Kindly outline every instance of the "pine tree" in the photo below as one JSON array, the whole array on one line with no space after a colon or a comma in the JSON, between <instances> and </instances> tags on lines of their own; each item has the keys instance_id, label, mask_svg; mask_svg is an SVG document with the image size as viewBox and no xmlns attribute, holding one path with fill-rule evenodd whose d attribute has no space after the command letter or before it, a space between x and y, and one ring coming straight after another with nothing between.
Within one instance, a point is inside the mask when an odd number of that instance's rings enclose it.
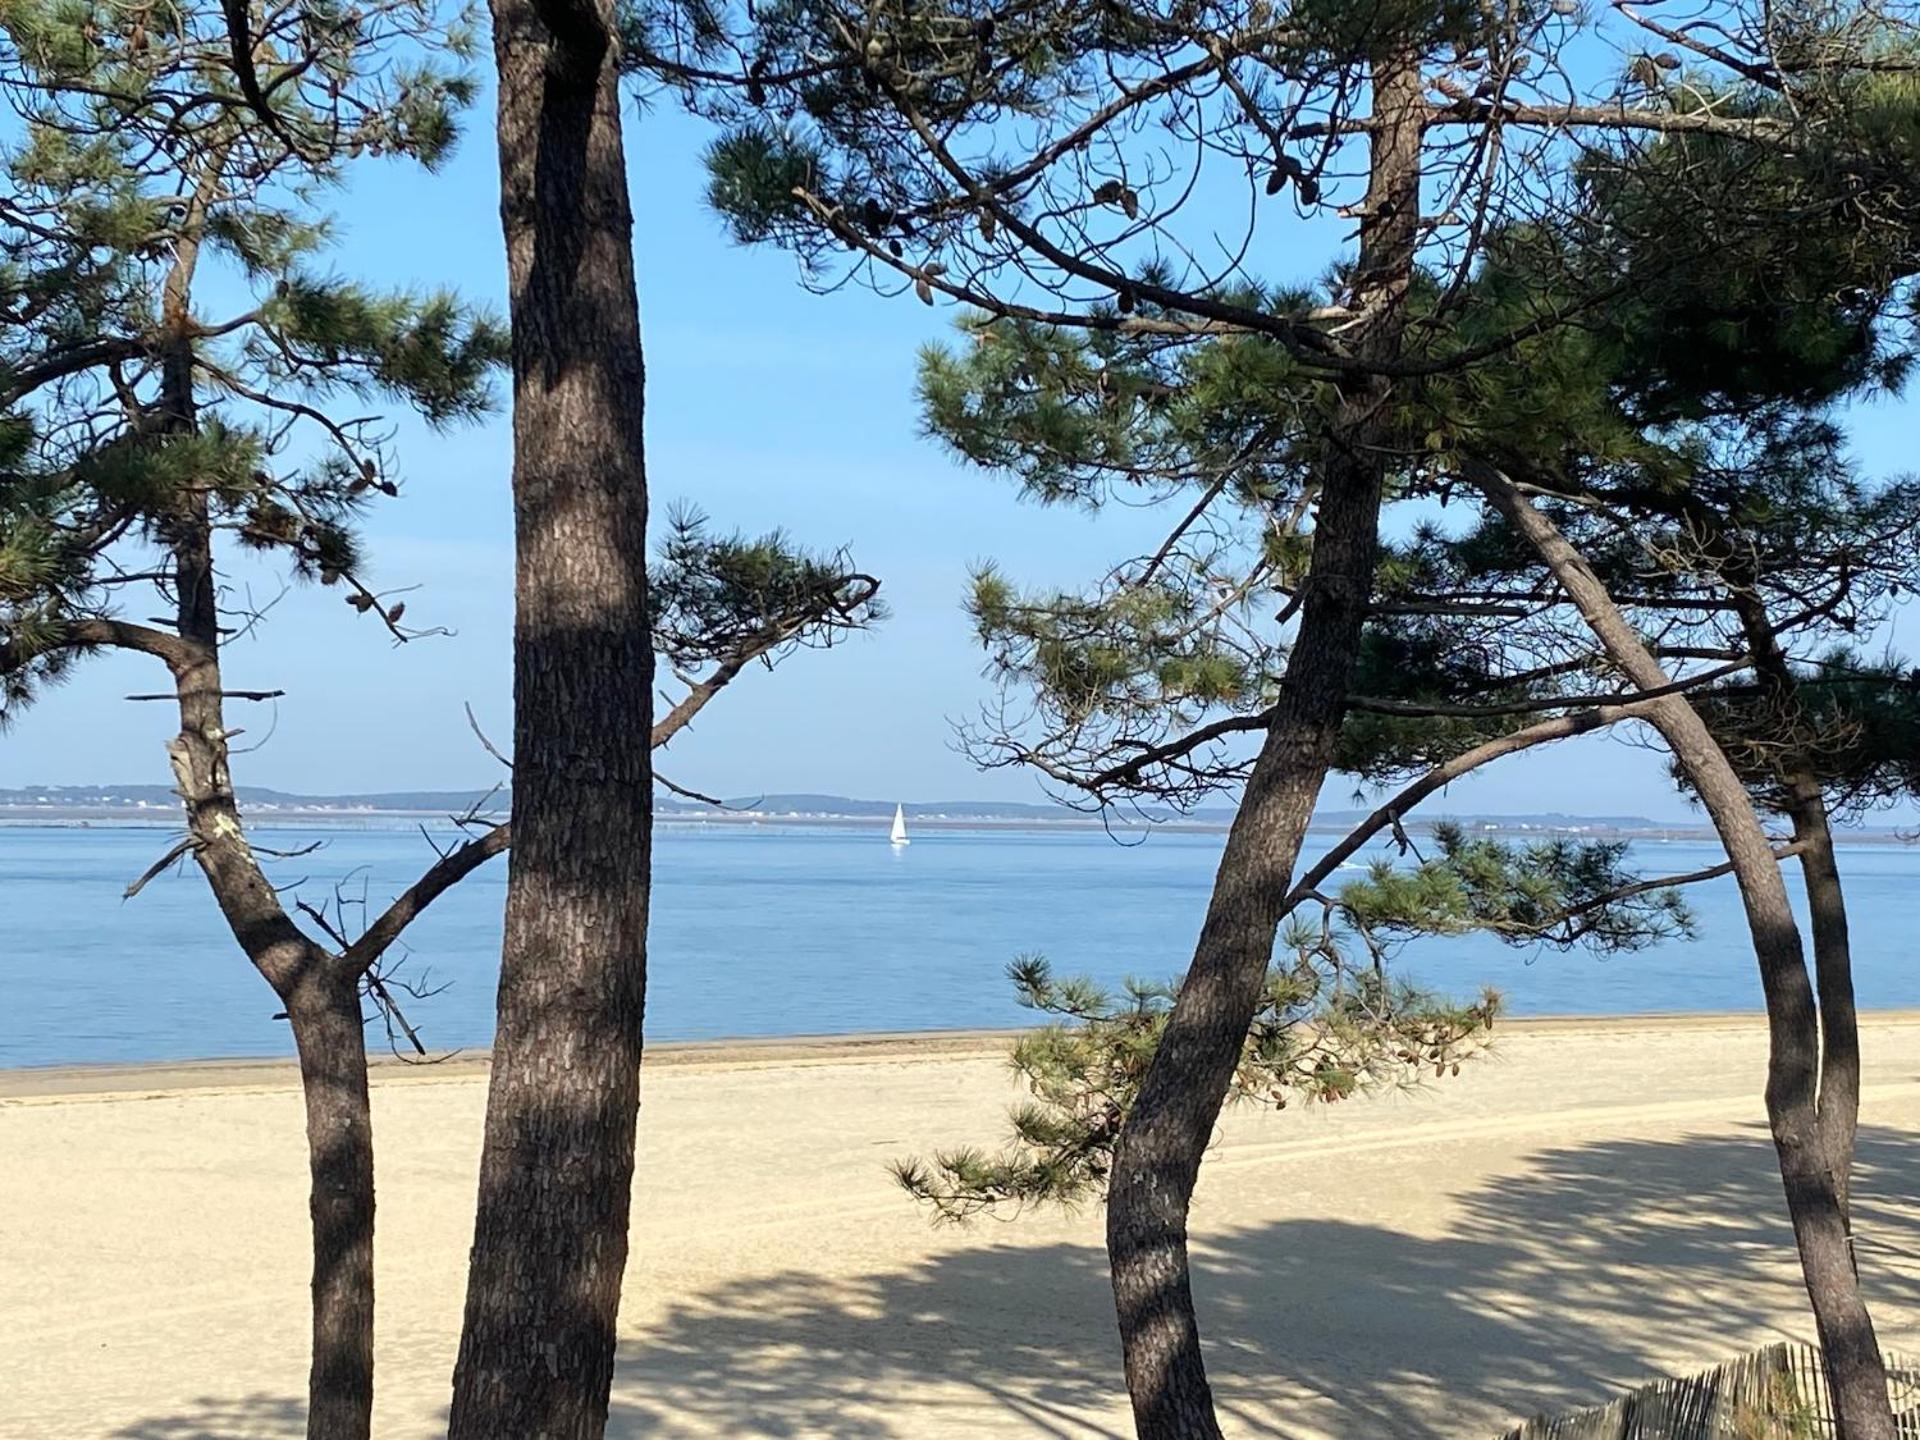
<instances>
[{"instance_id":1,"label":"pine tree","mask_svg":"<svg viewBox=\"0 0 1920 1440\"><path fill-rule=\"evenodd\" d=\"M1588 38L1573 5L957 6L902 0L848 14L803 1L771 6L645 6L632 25L633 62L727 125L711 152L712 198L742 240L791 247L821 290L858 277L887 292L970 307L971 352L926 365L930 421L965 456L1012 471L1039 498L1095 505L1120 497L1167 507L1168 541L1079 595L1030 594L989 570L974 604L993 661L1040 712L1030 728L990 715L975 735L986 759L1027 765L1100 803L1240 790L1239 810L1198 947L1115 1146L1107 1235L1130 1388L1143 1437L1217 1437L1187 1276L1184 1228L1194 1177L1263 996L1305 823L1330 766L1412 780L1381 823L1455 774L1530 745L1653 714L1668 686L1577 687L1607 669L1591 655L1521 663L1501 631L1555 589L1537 559L1519 595L1427 590L1427 544L1380 545L1380 506L1457 490L1458 469L1421 464L1493 429L1532 448L1575 437L1597 461L1655 455L1645 430L1608 403L1611 376L1652 406L1728 373L1754 392L1792 390L1794 367L1819 349L1872 366L1846 343L1846 310L1767 290L1785 259L1799 271L1900 269L1911 232L1910 16L1821 4L1787 22L1732 0L1681 26L1618 9ZM1259 273L1286 263L1287 219L1340 216L1357 227L1324 280L1273 284ZM1638 319L1596 370L1584 334L1598 308Z\"/></svg>"},{"instance_id":2,"label":"pine tree","mask_svg":"<svg viewBox=\"0 0 1920 1440\"><path fill-rule=\"evenodd\" d=\"M1426 547L1427 575L1506 607L1507 644L1558 658L1552 671L1637 687L1653 699L1644 716L1671 749L1676 778L1705 805L1745 901L1770 1019L1768 1109L1802 1265L1846 1434L1891 1435L1884 1368L1852 1263L1847 1205L1860 1080L1847 925L1830 819L1912 793L1917 679L1897 660L1865 660L1856 645L1916 583L1920 493L1911 482L1863 482L1847 458L1834 407L1873 388L1899 385L1911 367L1905 320L1918 264L1912 241L1916 121L1903 79L1858 81L1845 164L1755 165L1709 139L1676 136L1586 180L1650 221L1574 247L1564 235L1538 234L1498 286L1550 296L1575 266L1649 278L1596 308L1581 329L1520 344L1482 393L1436 393L1425 474L1446 495L1453 480L1490 509L1462 534ZM1813 977L1778 868L1788 858L1800 864L1811 900ZM1742 188L1750 210L1691 209L1676 202L1706 179ZM1792 834L1770 841L1761 816L1785 816ZM1712 263L1670 263L1672 242Z\"/></svg>"},{"instance_id":3,"label":"pine tree","mask_svg":"<svg viewBox=\"0 0 1920 1440\"><path fill-rule=\"evenodd\" d=\"M1572 579L1561 581L1581 615L1536 616L1538 638L1572 648L1580 637L1555 629L1585 622L1604 643L1604 658L1645 686L1662 672L1641 640L1626 648L1608 629L1658 638L1669 651L1723 659L1658 725L1672 747L1675 778L1705 805L1728 845L1731 867L1745 894L1772 1025L1768 1107L1810 1297L1847 1434L1887 1434L1885 1374L1851 1250L1849 1200L1859 1099L1860 1057L1845 902L1832 831L1834 815L1853 815L1916 793L1920 673L1891 657L1868 659L1858 647L1920 579L1920 491L1910 482L1865 484L1855 474L1831 420L1786 401L1774 408L1663 429L1656 439L1670 449L1655 478L1643 464L1568 467L1539 457L1525 473L1544 498L1534 503L1504 478L1487 485L1512 525L1563 556L1555 572L1600 577L1593 590L1632 598L1599 610ZM1800 867L1809 898L1812 980L1776 864L1790 859ZM1786 819L1787 836L1761 837L1760 816ZM1477 536L1471 546L1484 556L1497 548ZM1497 582L1505 566L1479 572Z\"/></svg>"},{"instance_id":4,"label":"pine tree","mask_svg":"<svg viewBox=\"0 0 1920 1440\"><path fill-rule=\"evenodd\" d=\"M181 725L169 751L187 835L167 858L193 857L246 955L281 998L299 1052L311 1162L314 1269L309 1434L339 1438L368 1434L372 1380L372 1165L360 989L370 974L304 931L287 910L246 836L230 777L228 700L221 664L225 639L257 618L225 587L217 564L236 547L265 552L298 576L334 588L395 639L411 638L402 603L385 600L365 582L355 522L370 502L399 491L395 461L368 404L404 404L442 427L482 414L506 341L497 323L448 294L383 294L321 270L327 234L313 203L356 157L381 154L432 166L446 154L471 88L466 24L405 0L342 8L157 7L28 2L6 6L0 78L23 121L5 157L11 195L0 224L1 350L8 445L0 493L0 666L9 710L88 652L113 647L153 656L168 668ZM141 591L155 594L167 619L136 619Z\"/></svg>"},{"instance_id":5,"label":"pine tree","mask_svg":"<svg viewBox=\"0 0 1920 1440\"><path fill-rule=\"evenodd\" d=\"M441 429L484 415L509 348L502 325L449 293L386 293L328 273L321 197L359 159L381 156L432 166L447 154L472 88L468 19L399 0L340 11L20 4L0 10L0 82L23 120L4 158L10 188L0 238L0 724L92 653L123 648L166 665L182 724L168 750L186 817L186 836L130 887L131 894L184 855L202 870L241 948L281 999L301 1058L312 1176L314 1275L309 1434L331 1438L369 1434L373 1375L373 1175L363 1005L405 1025L381 962L410 922L457 881L512 844L512 826L463 816L474 832L355 935L336 909L282 901L245 829L230 773L228 702L269 696L225 688L222 652L234 632L270 625L224 582L222 568L244 550L337 594L393 642L421 636L403 601L372 588L357 531L367 507L398 495L402 478L386 426L368 408L404 404ZM747 665L835 639L878 618L877 584L838 555L810 556L783 537L713 535L691 511L660 547L660 648L687 689L651 741L663 746Z\"/></svg>"}]
</instances>

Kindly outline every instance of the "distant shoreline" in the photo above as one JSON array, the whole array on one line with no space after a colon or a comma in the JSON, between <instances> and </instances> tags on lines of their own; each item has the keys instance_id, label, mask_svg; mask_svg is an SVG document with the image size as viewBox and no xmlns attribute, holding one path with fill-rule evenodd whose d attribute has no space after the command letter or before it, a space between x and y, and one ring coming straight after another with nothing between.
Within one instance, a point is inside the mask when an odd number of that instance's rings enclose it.
<instances>
[{"instance_id":1,"label":"distant shoreline","mask_svg":"<svg viewBox=\"0 0 1920 1440\"><path fill-rule=\"evenodd\" d=\"M1057 818L908 814L915 831L944 832L983 831L1022 833L1110 831L1131 835L1152 833L1225 834L1230 821L1187 818L1103 822L1098 816L1065 811ZM375 829L452 824L446 811L337 808L305 810L248 806L251 829ZM178 829L179 817L158 808L83 809L77 806L0 806L0 829ZM1600 824L1520 822L1503 823L1476 817L1470 822L1483 833L1509 838L1540 838L1571 835L1598 840L1716 842L1715 832L1706 825L1655 825L1628 828ZM814 828L883 831L885 821L869 815L745 812L727 810L710 813L664 811L656 815L657 824L679 828ZM1842 845L1904 845L1916 843L1913 836L1894 828L1838 830ZM1309 834L1331 836L1348 834L1350 822L1318 819L1309 826ZM1448 816L1406 821L1405 829L1422 835Z\"/></svg>"},{"instance_id":2,"label":"distant shoreline","mask_svg":"<svg viewBox=\"0 0 1920 1440\"><path fill-rule=\"evenodd\" d=\"M876 1032L649 1042L644 1063L649 1067L742 1069L776 1066L894 1063L998 1055L1027 1030L1017 1028ZM204 1090L293 1088L299 1084L298 1064L293 1057L260 1056L33 1066L0 1068L0 1106L13 1101L173 1095ZM1503 1017L1495 1033L1616 1036L1651 1033L1765 1030L1766 1015L1759 1009L1749 1012L1646 1012L1615 1015L1551 1015ZM489 1061L485 1049L437 1053L422 1061L379 1053L369 1057L374 1083L467 1079L486 1072ZM1920 1008L1862 1009L1862 1020L1872 1026L1920 1026Z\"/></svg>"}]
</instances>

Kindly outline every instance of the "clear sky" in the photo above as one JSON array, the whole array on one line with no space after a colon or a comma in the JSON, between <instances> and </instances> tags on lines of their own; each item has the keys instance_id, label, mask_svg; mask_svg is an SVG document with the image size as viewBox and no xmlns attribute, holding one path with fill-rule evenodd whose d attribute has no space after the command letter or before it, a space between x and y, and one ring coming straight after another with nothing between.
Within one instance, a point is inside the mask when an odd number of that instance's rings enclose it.
<instances>
[{"instance_id":1,"label":"clear sky","mask_svg":"<svg viewBox=\"0 0 1920 1440\"><path fill-rule=\"evenodd\" d=\"M628 124L648 385L649 470L656 507L692 499L724 527L783 528L811 546L849 546L861 568L879 576L893 617L877 632L742 678L661 761L677 781L727 795L810 790L882 799L1041 798L1035 782L1015 772L977 773L953 748L951 724L992 693L960 603L970 564L991 556L1021 581L1080 584L1140 547L1147 517L1050 511L1016 500L1007 481L960 468L919 434L913 391L916 346L944 334L952 312L852 289L822 298L804 292L785 253L733 247L701 200L703 127L663 103ZM496 740L510 735L511 525L505 414L446 438L403 423L399 445L406 488L373 514L367 535L379 585L419 584L408 621L459 632L397 648L330 590L294 589L273 608L263 634L231 655L230 684L288 691L275 712L247 706L245 744L267 742L235 760L236 780L311 793L489 785L499 770L469 735L461 705L469 701ZM505 309L490 99L470 117L466 140L441 174L368 161L337 198L339 270L379 283L453 286ZM157 688L151 660L105 655L29 710L0 742L0 785L166 782L170 706L124 702L125 693ZM1502 763L1453 793L1449 804L1481 811L1559 810L1666 817L1684 813L1655 756L1617 741L1596 741ZM1904 464L1912 415L1903 402L1861 416L1860 449L1872 465ZM1920 648L1920 623L1909 613L1900 625L1909 648ZM265 573L246 577L258 598L276 589ZM1322 803L1344 805L1350 788L1334 781Z\"/></svg>"}]
</instances>

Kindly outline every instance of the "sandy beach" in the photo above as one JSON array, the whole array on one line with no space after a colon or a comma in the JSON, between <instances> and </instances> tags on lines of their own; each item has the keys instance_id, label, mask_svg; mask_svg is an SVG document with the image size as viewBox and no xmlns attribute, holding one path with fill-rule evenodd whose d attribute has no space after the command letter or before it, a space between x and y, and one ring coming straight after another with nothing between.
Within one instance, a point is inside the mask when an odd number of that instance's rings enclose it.
<instances>
[{"instance_id":1,"label":"sandy beach","mask_svg":"<svg viewBox=\"0 0 1920 1440\"><path fill-rule=\"evenodd\" d=\"M1759 1103L1765 1034L1757 1018L1510 1023L1496 1054L1432 1089L1307 1110L1231 1112L1206 1171L1194 1218L1199 1295L1220 1396L1233 1434L1266 1437L1482 1437L1521 1413L1568 1406L1808 1329ZM1126 1437L1096 1212L938 1230L891 1186L885 1161L942 1144L995 1142L1012 1091L1001 1037L978 1035L662 1049L647 1073L636 1212L611 1433L623 1437ZM262 1064L0 1074L0 1437L264 1440L300 1434L306 1350L307 1235L300 1103L287 1066ZM379 1399L374 1430L385 1440L432 1436L442 1423L461 1303L486 1078L480 1064L379 1068L373 1093L379 1163ZM1920 1352L1920 1014L1870 1020L1858 1201L1864 1271L1888 1347Z\"/></svg>"}]
</instances>

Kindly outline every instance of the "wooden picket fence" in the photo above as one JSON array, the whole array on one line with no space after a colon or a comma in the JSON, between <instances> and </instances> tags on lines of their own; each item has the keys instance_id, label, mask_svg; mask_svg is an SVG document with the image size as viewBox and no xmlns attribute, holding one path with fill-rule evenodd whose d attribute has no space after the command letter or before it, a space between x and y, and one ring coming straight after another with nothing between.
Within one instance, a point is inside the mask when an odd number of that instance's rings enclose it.
<instances>
[{"instance_id":1,"label":"wooden picket fence","mask_svg":"<svg viewBox=\"0 0 1920 1440\"><path fill-rule=\"evenodd\" d=\"M1818 1349L1812 1345L1779 1343L1692 1377L1659 1381L1603 1406L1559 1417L1537 1417L1508 1432L1501 1440L1828 1440L1836 1434L1826 1376ZM1889 1354L1886 1358L1898 1432L1902 1440L1920 1440L1920 1367Z\"/></svg>"}]
</instances>

